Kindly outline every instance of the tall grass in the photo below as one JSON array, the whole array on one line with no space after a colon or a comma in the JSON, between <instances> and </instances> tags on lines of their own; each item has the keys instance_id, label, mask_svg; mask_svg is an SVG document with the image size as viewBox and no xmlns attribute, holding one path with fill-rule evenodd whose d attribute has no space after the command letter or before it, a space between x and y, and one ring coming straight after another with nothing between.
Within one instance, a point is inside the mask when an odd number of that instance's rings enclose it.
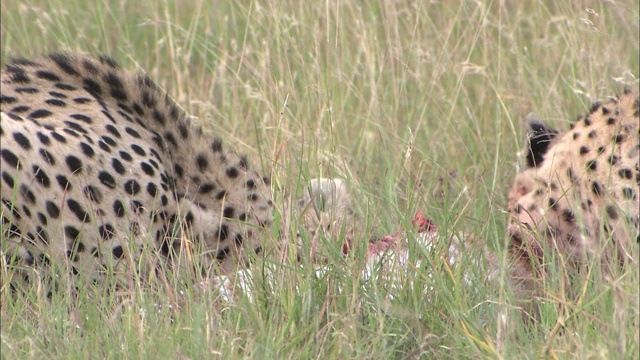
<instances>
[{"instance_id":1,"label":"tall grass","mask_svg":"<svg viewBox=\"0 0 640 360\"><path fill-rule=\"evenodd\" d=\"M337 245L329 259L331 270L319 276L310 268L279 266L280 287L256 286L253 301L240 296L232 306L220 301L218 293L187 278L132 288L125 296L80 288L74 300L61 290L48 300L38 288L15 297L2 293L1 358L121 358L124 352L127 358L477 358L482 357L639 358L638 269L607 283L594 275L577 296L564 299L561 281L550 280L541 307L541 321L534 327L518 319L505 322L501 316L511 305L509 293L501 284L464 286L463 269L479 279L484 278L469 260L452 270L434 260L432 272L417 268L391 297L389 284L360 281L367 238L391 233L406 225L416 209L422 209L446 234L464 231L484 240L501 255L505 240L506 194L517 170L524 137L522 119L530 110L562 129L594 100L618 92L624 85L639 86L639 1L323 1L161 1L1 0L1 61L56 51L112 55L122 66L147 72L188 111L273 178L277 209L289 238L294 238L299 224L283 204L300 195L309 178L321 176L346 179L356 197L361 220L355 255L343 261ZM426 297L420 285L430 289Z\"/></svg>"}]
</instances>

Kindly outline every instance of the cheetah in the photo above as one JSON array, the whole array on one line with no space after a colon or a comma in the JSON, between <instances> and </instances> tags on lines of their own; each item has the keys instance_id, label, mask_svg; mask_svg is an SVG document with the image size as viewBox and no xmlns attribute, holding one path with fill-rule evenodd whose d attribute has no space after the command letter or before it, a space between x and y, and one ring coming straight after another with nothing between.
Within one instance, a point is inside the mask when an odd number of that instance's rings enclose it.
<instances>
[{"instance_id":1,"label":"cheetah","mask_svg":"<svg viewBox=\"0 0 640 360\"><path fill-rule=\"evenodd\" d=\"M578 269L590 259L595 259L602 264L605 276L621 264L638 264L637 243L639 239L639 155L640 149L639 126L640 100L636 91L626 90L622 96L594 105L586 116L579 117L568 132L561 134L556 130L548 127L533 114L528 117L528 143L526 155L526 168L516 176L515 182L508 195L510 250L518 267L531 276L524 288L534 288L536 279L543 275L545 266L555 253L567 264Z\"/></svg>"},{"instance_id":2,"label":"cheetah","mask_svg":"<svg viewBox=\"0 0 640 360\"><path fill-rule=\"evenodd\" d=\"M126 274L131 271L129 264L136 264L144 249L151 248L166 258L173 257L181 248L200 249L198 258L204 272L229 273L263 253L264 234L272 222L272 200L269 179L250 169L246 158L224 148L220 138L206 133L162 90L150 78L123 69L110 58L52 54L41 58L12 60L1 72L0 185L2 224L2 253L8 265L46 268L52 263L63 264L74 274L96 280L108 270Z\"/></svg>"}]
</instances>

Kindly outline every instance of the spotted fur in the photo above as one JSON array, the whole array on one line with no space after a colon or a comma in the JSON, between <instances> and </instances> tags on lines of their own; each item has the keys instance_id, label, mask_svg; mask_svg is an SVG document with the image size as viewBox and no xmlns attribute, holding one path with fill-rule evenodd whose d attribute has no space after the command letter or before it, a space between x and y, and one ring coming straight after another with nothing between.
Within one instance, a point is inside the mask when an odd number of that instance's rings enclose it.
<instances>
[{"instance_id":1,"label":"spotted fur","mask_svg":"<svg viewBox=\"0 0 640 360\"><path fill-rule=\"evenodd\" d=\"M613 98L605 103L596 103L587 116L578 118L569 131L563 134L549 128L534 116L529 118L529 135L527 151L527 168L518 174L508 197L508 205L511 216L509 229L512 251L523 267L530 269L531 274L539 276L544 273L544 265L554 257L550 253L555 253L570 264L576 265L588 259L600 259L606 272L621 264L638 262L639 220L639 189L640 185L639 164L640 141L639 124L640 102L637 92L628 90L619 98Z\"/></svg>"},{"instance_id":2,"label":"spotted fur","mask_svg":"<svg viewBox=\"0 0 640 360\"><path fill-rule=\"evenodd\" d=\"M0 135L1 142L0 193L2 200L2 252L9 264L45 266L52 262L67 264L74 274L83 273L94 279L108 268L127 272L127 264L135 264L137 256L149 245L168 258L186 244L201 250L199 260L210 270L228 272L245 263L251 254L263 252L261 229L271 223L271 198L268 180L249 170L246 158L224 149L221 140L205 133L150 79L122 69L112 59L54 54L34 60L15 60L2 69L0 103L1 114Z\"/></svg>"}]
</instances>

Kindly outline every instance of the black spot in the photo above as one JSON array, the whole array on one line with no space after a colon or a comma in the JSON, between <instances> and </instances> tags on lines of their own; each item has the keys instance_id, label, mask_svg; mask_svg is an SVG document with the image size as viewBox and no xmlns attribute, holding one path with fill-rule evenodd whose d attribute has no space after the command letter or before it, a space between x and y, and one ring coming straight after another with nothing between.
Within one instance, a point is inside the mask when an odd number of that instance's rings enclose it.
<instances>
[{"instance_id":1,"label":"black spot","mask_svg":"<svg viewBox=\"0 0 640 360\"><path fill-rule=\"evenodd\" d=\"M223 261L227 256L230 251L230 250L229 246L226 246L222 249L217 251L215 258L219 261Z\"/></svg>"},{"instance_id":2,"label":"black spot","mask_svg":"<svg viewBox=\"0 0 640 360\"><path fill-rule=\"evenodd\" d=\"M17 98L9 96L1 95L0 93L0 104L13 104L17 102L18 101ZM20 121L19 119L18 121Z\"/></svg>"},{"instance_id":3,"label":"black spot","mask_svg":"<svg viewBox=\"0 0 640 360\"><path fill-rule=\"evenodd\" d=\"M205 170L207 170L209 163L208 165L208 161L205 155L203 154L199 154L196 158L196 163L198 167L201 172L205 172Z\"/></svg>"},{"instance_id":4,"label":"black spot","mask_svg":"<svg viewBox=\"0 0 640 360\"><path fill-rule=\"evenodd\" d=\"M211 144L211 150L214 152L218 152L222 151L222 141L219 139L214 139L212 143Z\"/></svg>"},{"instance_id":5,"label":"black spot","mask_svg":"<svg viewBox=\"0 0 640 360\"><path fill-rule=\"evenodd\" d=\"M48 188L50 187L50 180L48 176L43 169L36 165L35 164L32 168L34 175L36 179L43 187Z\"/></svg>"},{"instance_id":6,"label":"black spot","mask_svg":"<svg viewBox=\"0 0 640 360\"><path fill-rule=\"evenodd\" d=\"M63 101L58 99L49 99L44 102L47 104L53 106L61 107L65 107L66 106L66 102Z\"/></svg>"},{"instance_id":7,"label":"black spot","mask_svg":"<svg viewBox=\"0 0 640 360\"><path fill-rule=\"evenodd\" d=\"M188 211L186 215L184 220L187 225L191 226L194 220L194 216L191 211Z\"/></svg>"},{"instance_id":8,"label":"black spot","mask_svg":"<svg viewBox=\"0 0 640 360\"><path fill-rule=\"evenodd\" d=\"M24 121L23 118L18 115L14 114L10 112L5 114L12 119L16 121ZM2 96L1 93L0 96Z\"/></svg>"},{"instance_id":9,"label":"black spot","mask_svg":"<svg viewBox=\"0 0 640 360\"><path fill-rule=\"evenodd\" d=\"M154 183L150 182L147 185L147 193L151 196L155 198L158 194L158 189L156 185Z\"/></svg>"},{"instance_id":10,"label":"black spot","mask_svg":"<svg viewBox=\"0 0 640 360\"><path fill-rule=\"evenodd\" d=\"M159 135L155 134L152 138L152 140L157 147L161 149L162 149L163 152L166 152L167 150L162 139Z\"/></svg>"},{"instance_id":11,"label":"black spot","mask_svg":"<svg viewBox=\"0 0 640 360\"><path fill-rule=\"evenodd\" d=\"M247 180L245 184L245 187L249 189L253 189L256 188L256 184L254 180L252 179L248 180Z\"/></svg>"},{"instance_id":12,"label":"black spot","mask_svg":"<svg viewBox=\"0 0 640 360\"><path fill-rule=\"evenodd\" d=\"M13 189L14 185L15 185L13 177L9 174L7 172L3 171L2 173L2 177L4 181L8 186L9 188Z\"/></svg>"},{"instance_id":13,"label":"black spot","mask_svg":"<svg viewBox=\"0 0 640 360\"><path fill-rule=\"evenodd\" d=\"M610 112L610 111L607 107L603 106L602 109L602 114L605 115L609 114Z\"/></svg>"},{"instance_id":14,"label":"black spot","mask_svg":"<svg viewBox=\"0 0 640 360\"><path fill-rule=\"evenodd\" d=\"M101 140L100 139L97 143L98 145L102 150L110 153L111 149L108 145Z\"/></svg>"},{"instance_id":15,"label":"black spot","mask_svg":"<svg viewBox=\"0 0 640 360\"><path fill-rule=\"evenodd\" d=\"M55 74L51 72L43 70L39 70L35 72L36 77L46 80L55 82L60 81L60 78Z\"/></svg>"},{"instance_id":16,"label":"black spot","mask_svg":"<svg viewBox=\"0 0 640 360\"><path fill-rule=\"evenodd\" d=\"M85 104L91 102L91 99L85 98L75 98L72 100L76 103L81 104Z\"/></svg>"},{"instance_id":17,"label":"black spot","mask_svg":"<svg viewBox=\"0 0 640 360\"><path fill-rule=\"evenodd\" d=\"M35 196L31 190L25 184L21 184L20 187L20 192L21 194L29 204L35 204Z\"/></svg>"},{"instance_id":18,"label":"black spot","mask_svg":"<svg viewBox=\"0 0 640 360\"><path fill-rule=\"evenodd\" d=\"M146 152L140 146L136 144L132 144L131 147L133 151L137 154L141 156L146 156Z\"/></svg>"},{"instance_id":19,"label":"black spot","mask_svg":"<svg viewBox=\"0 0 640 360\"><path fill-rule=\"evenodd\" d=\"M619 162L620 158L619 156L612 154L609 158L609 162L611 165L615 165Z\"/></svg>"},{"instance_id":20,"label":"black spot","mask_svg":"<svg viewBox=\"0 0 640 360\"><path fill-rule=\"evenodd\" d=\"M632 171L630 169L624 168L626 169L620 169L618 172L619 177L625 179L631 179L633 174L632 175Z\"/></svg>"},{"instance_id":21,"label":"black spot","mask_svg":"<svg viewBox=\"0 0 640 360\"><path fill-rule=\"evenodd\" d=\"M110 188L113 189L116 187L116 182L112 175L105 171L101 171L98 175L98 179L99 179L101 183Z\"/></svg>"},{"instance_id":22,"label":"black spot","mask_svg":"<svg viewBox=\"0 0 640 360\"><path fill-rule=\"evenodd\" d=\"M78 133L87 134L88 134L87 130L79 124L75 122L67 120L64 121L64 122L69 128L74 130L78 132Z\"/></svg>"},{"instance_id":23,"label":"black spot","mask_svg":"<svg viewBox=\"0 0 640 360\"><path fill-rule=\"evenodd\" d=\"M238 177L239 173L237 169L234 167L230 167L226 169L226 175L230 178L234 179L234 178Z\"/></svg>"},{"instance_id":24,"label":"black spot","mask_svg":"<svg viewBox=\"0 0 640 360\"><path fill-rule=\"evenodd\" d=\"M112 123L117 123L116 121L111 114L111 113L106 110L102 110L101 113Z\"/></svg>"},{"instance_id":25,"label":"black spot","mask_svg":"<svg viewBox=\"0 0 640 360\"><path fill-rule=\"evenodd\" d=\"M180 135L183 140L187 140L189 136L188 128L184 122L180 122L178 125L178 131Z\"/></svg>"},{"instance_id":26,"label":"black spot","mask_svg":"<svg viewBox=\"0 0 640 360\"><path fill-rule=\"evenodd\" d=\"M126 100L127 96L122 83L119 77L115 73L111 72L104 76L104 78L107 83L111 88L110 94L114 99L121 100Z\"/></svg>"},{"instance_id":27,"label":"black spot","mask_svg":"<svg viewBox=\"0 0 640 360\"><path fill-rule=\"evenodd\" d=\"M595 138L597 134L595 130L593 130L588 133L588 138Z\"/></svg>"},{"instance_id":28,"label":"black spot","mask_svg":"<svg viewBox=\"0 0 640 360\"><path fill-rule=\"evenodd\" d=\"M132 200L130 203L130 207L134 214L139 215L141 215L144 211L144 207L142 203L140 201L136 200Z\"/></svg>"},{"instance_id":29,"label":"black spot","mask_svg":"<svg viewBox=\"0 0 640 360\"><path fill-rule=\"evenodd\" d=\"M154 176L155 172L152 166L145 162L141 162L140 165L144 173L149 176Z\"/></svg>"},{"instance_id":30,"label":"black spot","mask_svg":"<svg viewBox=\"0 0 640 360\"><path fill-rule=\"evenodd\" d=\"M70 57L62 54L52 54L48 56L51 60L55 62L58 67L66 73L73 76L78 76L80 75L72 64Z\"/></svg>"},{"instance_id":31,"label":"black spot","mask_svg":"<svg viewBox=\"0 0 640 360\"><path fill-rule=\"evenodd\" d=\"M7 164L12 168L17 169L21 169L21 165L18 158L14 153L7 149L1 149L0 151L0 155L5 162L5 164Z\"/></svg>"},{"instance_id":32,"label":"black spot","mask_svg":"<svg viewBox=\"0 0 640 360\"><path fill-rule=\"evenodd\" d=\"M588 160L586 167L587 165L587 170L591 171L595 171L597 167L597 163L596 160L590 160L589 162Z\"/></svg>"},{"instance_id":33,"label":"black spot","mask_svg":"<svg viewBox=\"0 0 640 360\"><path fill-rule=\"evenodd\" d=\"M74 227L68 225L64 227L64 229L65 235L72 240L73 240L77 239L80 235L80 231Z\"/></svg>"},{"instance_id":34,"label":"black spot","mask_svg":"<svg viewBox=\"0 0 640 360\"><path fill-rule=\"evenodd\" d=\"M616 209L613 205L609 205L606 207L606 211L608 215L611 220L615 220L619 218L618 213Z\"/></svg>"},{"instance_id":35,"label":"black spot","mask_svg":"<svg viewBox=\"0 0 640 360\"><path fill-rule=\"evenodd\" d=\"M6 65L4 70L8 73L11 74L11 81L15 83L22 84L27 84L31 82L31 80L25 71L21 67L13 65ZM19 63L15 61L13 63L19 65Z\"/></svg>"},{"instance_id":36,"label":"black spot","mask_svg":"<svg viewBox=\"0 0 640 360\"><path fill-rule=\"evenodd\" d=\"M607 123L608 125L612 125L615 124L615 118L611 117L607 119Z\"/></svg>"},{"instance_id":37,"label":"black spot","mask_svg":"<svg viewBox=\"0 0 640 360\"><path fill-rule=\"evenodd\" d=\"M72 155L68 155L65 159L65 161L68 167L72 173L77 174L81 173L83 165L80 159Z\"/></svg>"},{"instance_id":38,"label":"black spot","mask_svg":"<svg viewBox=\"0 0 640 360\"><path fill-rule=\"evenodd\" d=\"M52 137L57 141L61 143L65 143L67 142L65 137L61 135L56 132L51 132Z\"/></svg>"},{"instance_id":39,"label":"black spot","mask_svg":"<svg viewBox=\"0 0 640 360\"><path fill-rule=\"evenodd\" d=\"M167 213L163 210L159 210L161 211L156 211L152 212L151 217L150 217L152 222L156 222L159 220L163 220L163 221L168 217Z\"/></svg>"},{"instance_id":40,"label":"black spot","mask_svg":"<svg viewBox=\"0 0 640 360\"><path fill-rule=\"evenodd\" d=\"M124 256L124 252L122 246L118 245L113 248L112 249L112 253L115 259L120 259Z\"/></svg>"},{"instance_id":41,"label":"black spot","mask_svg":"<svg viewBox=\"0 0 640 360\"><path fill-rule=\"evenodd\" d=\"M73 130L68 128L64 128L63 131L64 132L67 134L77 138L81 136L76 132Z\"/></svg>"},{"instance_id":42,"label":"black spot","mask_svg":"<svg viewBox=\"0 0 640 360\"><path fill-rule=\"evenodd\" d=\"M215 188L215 186L211 183L206 183L201 185L200 185L198 189L199 194L206 194L214 190Z\"/></svg>"},{"instance_id":43,"label":"black spot","mask_svg":"<svg viewBox=\"0 0 640 360\"><path fill-rule=\"evenodd\" d=\"M11 109L12 114L13 113L23 113L29 111L31 108L27 106L17 106ZM17 116L13 117L11 118L17 121L22 121L22 118L16 115Z\"/></svg>"},{"instance_id":44,"label":"black spot","mask_svg":"<svg viewBox=\"0 0 640 360\"><path fill-rule=\"evenodd\" d=\"M220 191L216 194L216 198L217 200L221 200L226 196L227 192L226 190L222 190Z\"/></svg>"},{"instance_id":45,"label":"black spot","mask_svg":"<svg viewBox=\"0 0 640 360\"><path fill-rule=\"evenodd\" d=\"M223 216L226 218L233 218L234 212L235 212L234 208L230 207L225 207L223 211Z\"/></svg>"},{"instance_id":46,"label":"black spot","mask_svg":"<svg viewBox=\"0 0 640 360\"><path fill-rule=\"evenodd\" d=\"M68 84L62 83L58 83L54 84L54 88L55 87L62 90L69 91L74 91L78 89L74 86Z\"/></svg>"},{"instance_id":47,"label":"black spot","mask_svg":"<svg viewBox=\"0 0 640 360\"><path fill-rule=\"evenodd\" d=\"M156 122L160 125L164 126L166 122L165 116L157 110L154 110L152 114L152 116L155 122ZM151 104L151 101L148 102Z\"/></svg>"},{"instance_id":48,"label":"black spot","mask_svg":"<svg viewBox=\"0 0 640 360\"><path fill-rule=\"evenodd\" d=\"M40 224L42 224L42 226L47 226L49 222L49 220L47 220L47 216L44 214L40 212L38 212L38 220L40 220Z\"/></svg>"},{"instance_id":49,"label":"black spot","mask_svg":"<svg viewBox=\"0 0 640 360\"><path fill-rule=\"evenodd\" d=\"M254 193L251 193L247 195L247 199L251 201L255 201L254 202L258 200L259 199L258 195Z\"/></svg>"},{"instance_id":50,"label":"black spot","mask_svg":"<svg viewBox=\"0 0 640 360\"><path fill-rule=\"evenodd\" d=\"M124 185L124 189L126 193L131 195L135 195L139 193L141 188L138 182L137 181L132 179L133 180L128 180Z\"/></svg>"},{"instance_id":51,"label":"black spot","mask_svg":"<svg viewBox=\"0 0 640 360\"><path fill-rule=\"evenodd\" d=\"M102 200L102 195L99 189L91 185L87 185L83 190L84 195L90 200L96 204L100 204Z\"/></svg>"},{"instance_id":52,"label":"black spot","mask_svg":"<svg viewBox=\"0 0 640 360\"><path fill-rule=\"evenodd\" d=\"M101 138L104 142L111 146L115 146L116 145L116 141L111 138L111 137L104 135Z\"/></svg>"},{"instance_id":53,"label":"black spot","mask_svg":"<svg viewBox=\"0 0 640 360\"><path fill-rule=\"evenodd\" d=\"M592 184L592 192L597 196L599 196L604 195L604 191L602 186L598 181L594 181Z\"/></svg>"},{"instance_id":54,"label":"black spot","mask_svg":"<svg viewBox=\"0 0 640 360\"><path fill-rule=\"evenodd\" d=\"M94 80L90 78L83 78L83 88L88 92L94 96L102 96L102 89L99 83Z\"/></svg>"},{"instance_id":55,"label":"black spot","mask_svg":"<svg viewBox=\"0 0 640 360\"><path fill-rule=\"evenodd\" d=\"M100 55L98 58L99 62L113 69L119 69L120 67L116 61L109 57L104 55Z\"/></svg>"},{"instance_id":56,"label":"black spot","mask_svg":"<svg viewBox=\"0 0 640 360\"><path fill-rule=\"evenodd\" d=\"M48 117L53 113L49 111L44 109L39 109L30 113L27 117L33 119L38 119Z\"/></svg>"},{"instance_id":57,"label":"black spot","mask_svg":"<svg viewBox=\"0 0 640 360\"><path fill-rule=\"evenodd\" d=\"M625 187L627 188L623 188L623 196L627 199L632 199L635 197L635 193L633 189L631 188Z\"/></svg>"},{"instance_id":58,"label":"black spot","mask_svg":"<svg viewBox=\"0 0 640 360\"><path fill-rule=\"evenodd\" d=\"M625 139L625 135L623 134L618 134L614 136L612 138L615 143L618 144L622 143Z\"/></svg>"},{"instance_id":59,"label":"black spot","mask_svg":"<svg viewBox=\"0 0 640 360\"><path fill-rule=\"evenodd\" d=\"M82 208L82 207L78 202L72 199L67 199L67 204L71 212L82 222L91 222L89 214Z\"/></svg>"},{"instance_id":60,"label":"black spot","mask_svg":"<svg viewBox=\"0 0 640 360\"><path fill-rule=\"evenodd\" d=\"M70 191L72 188L70 181L63 175L57 175L56 178L57 183L58 183L62 190L66 191Z\"/></svg>"},{"instance_id":61,"label":"black spot","mask_svg":"<svg viewBox=\"0 0 640 360\"><path fill-rule=\"evenodd\" d=\"M68 96L62 93L55 91L49 91L49 95L50 95L55 98L62 99L67 99L68 97Z\"/></svg>"},{"instance_id":62,"label":"black spot","mask_svg":"<svg viewBox=\"0 0 640 360\"><path fill-rule=\"evenodd\" d=\"M240 234L236 234L234 238L234 242L237 246L241 246L243 242L243 236Z\"/></svg>"},{"instance_id":63,"label":"black spot","mask_svg":"<svg viewBox=\"0 0 640 360\"><path fill-rule=\"evenodd\" d=\"M108 224L102 225L98 228L100 236L103 240L108 240L112 239L115 234L115 230L113 226L111 224L107 223Z\"/></svg>"},{"instance_id":64,"label":"black spot","mask_svg":"<svg viewBox=\"0 0 640 360\"><path fill-rule=\"evenodd\" d=\"M134 111L139 115L142 116L144 115L144 111L142 107L141 107L139 103L135 102L134 102L132 106Z\"/></svg>"},{"instance_id":65,"label":"black spot","mask_svg":"<svg viewBox=\"0 0 640 360\"><path fill-rule=\"evenodd\" d=\"M149 152L152 154L150 155L156 158L156 159L160 159L160 154L158 154L158 152L153 148L149 148Z\"/></svg>"},{"instance_id":66,"label":"black spot","mask_svg":"<svg viewBox=\"0 0 640 360\"><path fill-rule=\"evenodd\" d=\"M31 212L27 206L26 205L22 205L22 214L28 218L31 218ZM29 234L31 234L30 232ZM33 237L32 239L34 239Z\"/></svg>"},{"instance_id":67,"label":"black spot","mask_svg":"<svg viewBox=\"0 0 640 360\"><path fill-rule=\"evenodd\" d=\"M50 145L51 143L51 142L50 138L46 135L41 133L42 132L37 132L36 135L41 143L46 146Z\"/></svg>"},{"instance_id":68,"label":"black spot","mask_svg":"<svg viewBox=\"0 0 640 360\"><path fill-rule=\"evenodd\" d=\"M83 142L81 142L80 145L80 147L84 155L91 158L92 157L95 155L95 152L91 146Z\"/></svg>"},{"instance_id":69,"label":"black spot","mask_svg":"<svg viewBox=\"0 0 640 360\"><path fill-rule=\"evenodd\" d=\"M171 132L166 132L164 136L166 140L171 146L176 147L178 146L178 144L174 136Z\"/></svg>"},{"instance_id":70,"label":"black spot","mask_svg":"<svg viewBox=\"0 0 640 360\"><path fill-rule=\"evenodd\" d=\"M36 226L36 232L38 237L45 245L49 245L50 241L50 239L48 233L42 227L38 226Z\"/></svg>"},{"instance_id":71,"label":"black spot","mask_svg":"<svg viewBox=\"0 0 640 360\"><path fill-rule=\"evenodd\" d=\"M125 173L126 171L126 170L122 163L116 158L112 158L112 162L111 163L112 167L117 173L121 175Z\"/></svg>"},{"instance_id":72,"label":"black spot","mask_svg":"<svg viewBox=\"0 0 640 360\"><path fill-rule=\"evenodd\" d=\"M569 223L573 223L575 220L575 216L573 212L571 210L565 209L564 211L563 209L562 215L564 220Z\"/></svg>"},{"instance_id":73,"label":"black spot","mask_svg":"<svg viewBox=\"0 0 640 360\"><path fill-rule=\"evenodd\" d=\"M228 228L226 224L224 224L220 226L218 233L218 237L219 241L225 241L228 236Z\"/></svg>"},{"instance_id":74,"label":"black spot","mask_svg":"<svg viewBox=\"0 0 640 360\"><path fill-rule=\"evenodd\" d=\"M585 146L581 146L579 149L580 156L581 155L583 155L589 152L589 149Z\"/></svg>"},{"instance_id":75,"label":"black spot","mask_svg":"<svg viewBox=\"0 0 640 360\"><path fill-rule=\"evenodd\" d=\"M125 130L128 134L135 138L141 138L140 134L135 130L129 127L126 127Z\"/></svg>"},{"instance_id":76,"label":"black spot","mask_svg":"<svg viewBox=\"0 0 640 360\"><path fill-rule=\"evenodd\" d=\"M105 126L105 128L106 130L117 138L121 138L121 136L119 132L113 125L109 124Z\"/></svg>"},{"instance_id":77,"label":"black spot","mask_svg":"<svg viewBox=\"0 0 640 360\"><path fill-rule=\"evenodd\" d=\"M240 157L239 164L240 167L246 170L247 168L248 170L248 161L246 157L244 155Z\"/></svg>"},{"instance_id":78,"label":"black spot","mask_svg":"<svg viewBox=\"0 0 640 360\"><path fill-rule=\"evenodd\" d=\"M13 136L14 139L22 148L27 150L31 148L31 145L28 139L22 134L14 131Z\"/></svg>"},{"instance_id":79,"label":"black spot","mask_svg":"<svg viewBox=\"0 0 640 360\"><path fill-rule=\"evenodd\" d=\"M175 172L177 177L180 178L182 178L184 175L184 171L181 165L175 164L174 167Z\"/></svg>"},{"instance_id":80,"label":"black spot","mask_svg":"<svg viewBox=\"0 0 640 360\"><path fill-rule=\"evenodd\" d=\"M116 216L116 217L120 218L124 216L125 214L125 208L123 204L120 200L115 200L113 204L113 211Z\"/></svg>"},{"instance_id":81,"label":"black spot","mask_svg":"<svg viewBox=\"0 0 640 360\"><path fill-rule=\"evenodd\" d=\"M14 216L15 220L20 220L22 217L20 213L15 208L12 202L3 198L2 202L7 208L11 213ZM16 234L19 235L21 231L17 230ZM3 223L5 222L4 219L5 219L3 216ZM12 228L13 230L13 225Z\"/></svg>"},{"instance_id":82,"label":"black spot","mask_svg":"<svg viewBox=\"0 0 640 360\"><path fill-rule=\"evenodd\" d=\"M120 151L119 154L122 159L129 162L133 159L129 153L122 151Z\"/></svg>"}]
</instances>

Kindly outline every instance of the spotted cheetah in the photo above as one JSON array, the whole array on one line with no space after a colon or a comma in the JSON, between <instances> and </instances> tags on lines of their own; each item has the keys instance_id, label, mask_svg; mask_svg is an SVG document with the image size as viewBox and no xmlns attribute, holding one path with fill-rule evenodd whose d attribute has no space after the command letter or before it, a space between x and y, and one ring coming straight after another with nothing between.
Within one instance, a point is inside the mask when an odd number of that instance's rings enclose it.
<instances>
[{"instance_id":1,"label":"spotted cheetah","mask_svg":"<svg viewBox=\"0 0 640 360\"><path fill-rule=\"evenodd\" d=\"M208 271L229 273L263 251L264 229L272 223L272 201L269 180L249 169L246 158L224 148L220 139L204 132L150 78L122 69L111 59L53 54L33 60L19 59L8 63L1 73L0 109L2 230L2 253L9 265L45 267L52 263L63 264L74 274L83 274L95 281L106 271L127 273L146 247L156 250L165 257L173 257L180 249L188 246L199 249L199 263Z\"/></svg>"},{"instance_id":2,"label":"spotted cheetah","mask_svg":"<svg viewBox=\"0 0 640 360\"><path fill-rule=\"evenodd\" d=\"M610 99L604 103L595 103L588 115L579 118L564 135L548 127L532 114L528 119L529 134L526 158L526 168L518 174L508 196L510 222L508 227L511 249L519 266L532 275L531 281L544 274L545 264L553 258L552 253L560 256L561 260L573 265L583 264L589 259L596 259L604 265L603 270L605 274L624 263L637 264L639 233L639 188L640 184L639 161L640 144L639 126L640 100L636 91L626 90L622 96Z\"/></svg>"}]
</instances>

